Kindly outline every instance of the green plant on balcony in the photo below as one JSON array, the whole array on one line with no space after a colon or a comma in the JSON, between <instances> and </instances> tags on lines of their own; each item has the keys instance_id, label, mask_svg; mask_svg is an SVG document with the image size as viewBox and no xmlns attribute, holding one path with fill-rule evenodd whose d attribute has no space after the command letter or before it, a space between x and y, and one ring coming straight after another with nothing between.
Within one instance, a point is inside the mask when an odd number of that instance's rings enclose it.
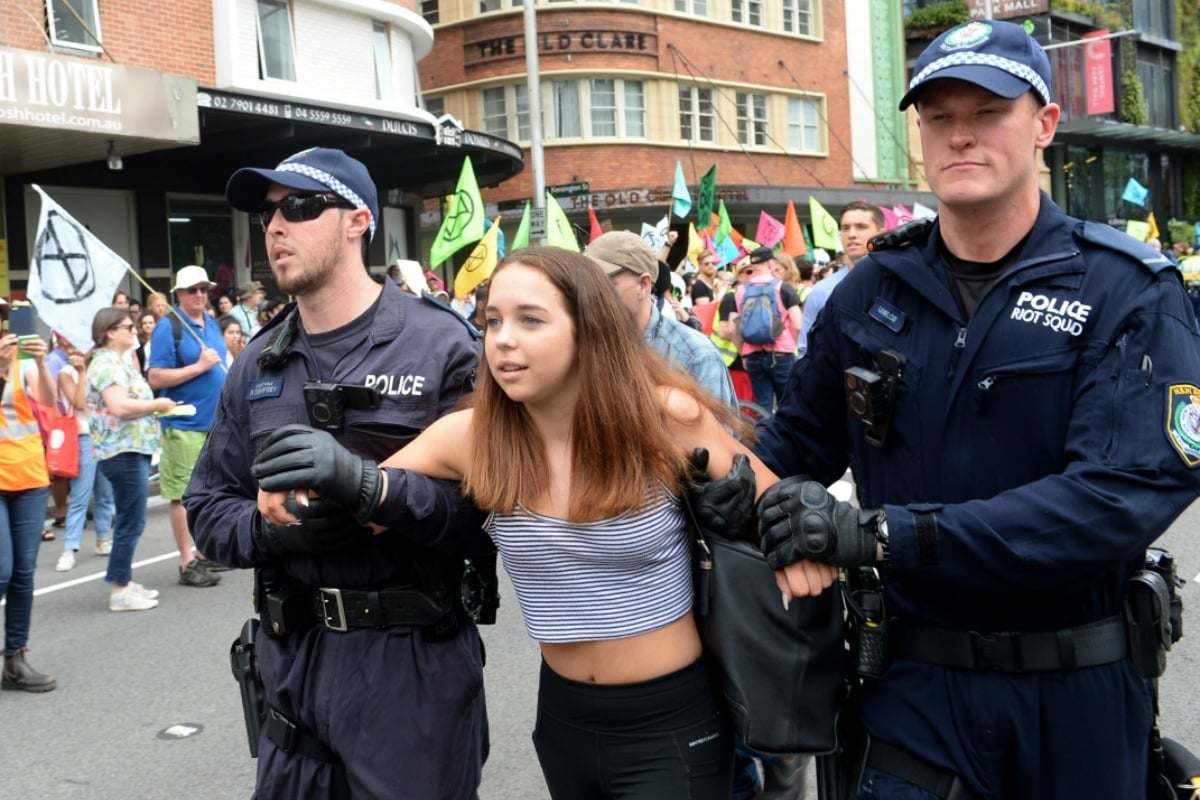
<instances>
[{"instance_id":1,"label":"green plant on balcony","mask_svg":"<svg viewBox=\"0 0 1200 800\"><path fill-rule=\"evenodd\" d=\"M1095 20L1098 26L1113 31L1123 30L1127 27L1124 18L1120 11L1095 2L1086 2L1086 0L1050 0L1049 7L1052 11L1059 11L1073 14Z\"/></svg>"},{"instance_id":2,"label":"green plant on balcony","mask_svg":"<svg viewBox=\"0 0 1200 800\"><path fill-rule=\"evenodd\" d=\"M906 32L910 34L931 34L947 29L970 19L970 13L965 2L961 0L948 0L914 9L905 22Z\"/></svg>"},{"instance_id":3,"label":"green plant on balcony","mask_svg":"<svg viewBox=\"0 0 1200 800\"><path fill-rule=\"evenodd\" d=\"M1121 80L1121 94L1119 112L1122 121L1130 124L1143 126L1148 124L1148 114L1144 96L1143 84L1134 70L1128 70L1123 73Z\"/></svg>"}]
</instances>

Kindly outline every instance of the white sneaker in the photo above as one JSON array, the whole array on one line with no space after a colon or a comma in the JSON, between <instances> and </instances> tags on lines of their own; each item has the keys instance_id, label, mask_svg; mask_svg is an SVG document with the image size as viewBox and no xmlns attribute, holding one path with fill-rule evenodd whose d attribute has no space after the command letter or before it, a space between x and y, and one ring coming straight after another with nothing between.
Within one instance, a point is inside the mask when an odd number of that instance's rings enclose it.
<instances>
[{"instance_id":1,"label":"white sneaker","mask_svg":"<svg viewBox=\"0 0 1200 800\"><path fill-rule=\"evenodd\" d=\"M153 609L159 604L159 600L146 597L134 591L127 586L124 590L110 595L109 608L112 612L129 611L139 611Z\"/></svg>"},{"instance_id":2,"label":"white sneaker","mask_svg":"<svg viewBox=\"0 0 1200 800\"><path fill-rule=\"evenodd\" d=\"M75 565L75 555L73 550L68 549L64 551L58 560L56 566L56 571L61 572L65 572L71 570Z\"/></svg>"},{"instance_id":3,"label":"white sneaker","mask_svg":"<svg viewBox=\"0 0 1200 800\"><path fill-rule=\"evenodd\" d=\"M97 541L95 551L97 555L105 556L111 554L112 546L111 538Z\"/></svg>"},{"instance_id":4,"label":"white sneaker","mask_svg":"<svg viewBox=\"0 0 1200 800\"><path fill-rule=\"evenodd\" d=\"M127 589L132 591L148 599L154 599L158 598L160 594L158 590L148 589L140 583L131 582L127 585Z\"/></svg>"}]
</instances>

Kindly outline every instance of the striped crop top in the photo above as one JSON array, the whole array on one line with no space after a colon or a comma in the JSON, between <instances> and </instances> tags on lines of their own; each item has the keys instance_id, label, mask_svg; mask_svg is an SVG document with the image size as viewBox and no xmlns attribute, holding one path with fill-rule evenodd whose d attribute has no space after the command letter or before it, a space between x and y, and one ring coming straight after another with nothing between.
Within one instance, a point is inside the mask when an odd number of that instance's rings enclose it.
<instances>
[{"instance_id":1,"label":"striped crop top","mask_svg":"<svg viewBox=\"0 0 1200 800\"><path fill-rule=\"evenodd\" d=\"M484 525L499 550L505 568L513 583L529 635L538 641L557 643L625 638L661 628L677 620L690 610L693 600L690 540L679 500L663 492L641 510L594 522L575 523L531 512L519 506L515 514L492 514Z\"/></svg>"}]
</instances>

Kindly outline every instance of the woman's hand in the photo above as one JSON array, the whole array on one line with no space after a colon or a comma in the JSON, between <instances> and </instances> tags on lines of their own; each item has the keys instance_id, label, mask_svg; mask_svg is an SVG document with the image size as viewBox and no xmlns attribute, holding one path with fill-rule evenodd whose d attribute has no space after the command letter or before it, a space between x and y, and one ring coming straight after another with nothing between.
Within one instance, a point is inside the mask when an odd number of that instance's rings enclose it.
<instances>
[{"instance_id":1,"label":"woman's hand","mask_svg":"<svg viewBox=\"0 0 1200 800\"><path fill-rule=\"evenodd\" d=\"M819 562L801 560L775 572L776 582L784 598L788 600L800 597L818 596L838 579L839 569Z\"/></svg>"},{"instance_id":2,"label":"woman's hand","mask_svg":"<svg viewBox=\"0 0 1200 800\"><path fill-rule=\"evenodd\" d=\"M269 492L259 488L257 499L257 507L262 516L276 526L284 526L297 522L298 518L288 510L285 505L288 498L288 492L281 491ZM306 503L307 497L301 498L297 492L297 502Z\"/></svg>"}]
</instances>

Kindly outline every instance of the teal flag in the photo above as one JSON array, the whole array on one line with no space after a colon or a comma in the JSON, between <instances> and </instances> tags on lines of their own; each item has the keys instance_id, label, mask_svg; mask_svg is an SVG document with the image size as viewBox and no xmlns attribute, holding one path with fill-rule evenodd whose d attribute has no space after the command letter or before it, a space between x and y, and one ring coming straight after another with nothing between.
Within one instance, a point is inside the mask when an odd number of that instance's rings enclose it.
<instances>
[{"instance_id":1,"label":"teal flag","mask_svg":"<svg viewBox=\"0 0 1200 800\"><path fill-rule=\"evenodd\" d=\"M672 191L672 213L679 218L686 218L692 207L692 202L690 193L685 182L681 162L677 161L675 176Z\"/></svg>"}]
</instances>

